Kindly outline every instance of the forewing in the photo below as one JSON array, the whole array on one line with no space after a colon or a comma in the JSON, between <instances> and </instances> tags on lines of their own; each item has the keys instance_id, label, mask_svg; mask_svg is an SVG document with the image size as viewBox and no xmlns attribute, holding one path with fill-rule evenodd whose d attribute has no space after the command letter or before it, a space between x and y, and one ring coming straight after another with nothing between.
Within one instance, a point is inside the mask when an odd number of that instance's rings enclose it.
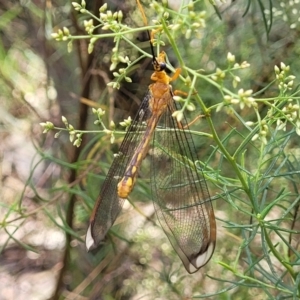
<instances>
[{"instance_id":1,"label":"forewing","mask_svg":"<svg viewBox=\"0 0 300 300\"><path fill-rule=\"evenodd\" d=\"M173 247L181 259L186 269L189 273L193 273L207 263L212 255L214 250L216 238L216 227L214 214L207 187L202 171L195 164L197 157L195 147L189 130L178 129L178 123L172 116L173 108L169 106L167 111L161 118L160 125L154 133L152 156L151 183L154 204L159 221L171 243Z\"/></svg>"},{"instance_id":2,"label":"forewing","mask_svg":"<svg viewBox=\"0 0 300 300\"><path fill-rule=\"evenodd\" d=\"M104 238L108 231L115 221L122 208L125 199L119 197L117 191L117 186L119 182L123 177L127 167L145 131L145 126L143 122L147 120L149 116L148 102L151 96L150 90L145 97L136 115L136 116L128 130L120 147L119 151L114 159L103 184L95 205L90 220L90 224L86 236L86 246L88 250L90 250L97 247Z\"/></svg>"}]
</instances>

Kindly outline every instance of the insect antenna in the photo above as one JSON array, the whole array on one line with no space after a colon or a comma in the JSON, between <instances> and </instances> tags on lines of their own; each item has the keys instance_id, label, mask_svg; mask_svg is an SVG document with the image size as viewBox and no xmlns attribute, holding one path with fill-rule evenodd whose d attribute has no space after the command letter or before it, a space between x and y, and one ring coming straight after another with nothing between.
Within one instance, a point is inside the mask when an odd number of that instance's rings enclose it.
<instances>
[{"instance_id":1,"label":"insect antenna","mask_svg":"<svg viewBox=\"0 0 300 300\"><path fill-rule=\"evenodd\" d=\"M159 62L157 60L154 52L154 48L152 42L152 38L150 34L149 30L147 30L148 37L150 42L150 46L152 57L152 62L155 71L158 71L162 69ZM139 0L137 0L137 4L140 11L142 15L143 21L146 27L148 24L146 16L144 12L144 10Z\"/></svg>"}]
</instances>

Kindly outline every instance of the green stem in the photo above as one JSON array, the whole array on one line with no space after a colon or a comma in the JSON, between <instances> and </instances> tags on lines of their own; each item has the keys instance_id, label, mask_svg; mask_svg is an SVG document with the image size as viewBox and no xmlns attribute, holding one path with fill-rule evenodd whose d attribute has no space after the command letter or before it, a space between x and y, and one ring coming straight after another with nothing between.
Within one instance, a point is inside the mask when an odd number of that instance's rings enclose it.
<instances>
[{"instance_id":1,"label":"green stem","mask_svg":"<svg viewBox=\"0 0 300 300\"><path fill-rule=\"evenodd\" d=\"M172 51L174 52L176 56L180 66L183 70L185 74L186 77L188 74L185 67L185 64L180 54L180 52L174 39L171 34L169 29L168 29L166 24L163 18L162 20L162 25L164 32L167 36L170 43L172 47Z\"/></svg>"},{"instance_id":2,"label":"green stem","mask_svg":"<svg viewBox=\"0 0 300 300\"><path fill-rule=\"evenodd\" d=\"M100 34L84 35L75 35L77 36L70 35L68 36L69 40L87 39L96 38L101 39L106 38L110 38L121 37L124 39L125 39L124 35L147 30L151 30L156 28L156 26L145 26L147 27L138 28L134 28L127 30L121 31L123 30L117 31L119 32L104 33Z\"/></svg>"},{"instance_id":3,"label":"green stem","mask_svg":"<svg viewBox=\"0 0 300 300\"><path fill-rule=\"evenodd\" d=\"M209 115L209 109L208 111L203 103L203 109L205 115L207 116L207 120L211 130L213 137L214 140L223 154L231 165L236 173L246 194L247 194L251 202L253 202L250 191L248 185L243 176L240 170L237 165L234 157L230 155L230 154L224 146L221 141L217 133L213 124L212 120ZM202 102L201 98L199 103Z\"/></svg>"},{"instance_id":4,"label":"green stem","mask_svg":"<svg viewBox=\"0 0 300 300\"><path fill-rule=\"evenodd\" d=\"M207 117L208 122L214 139L218 146L221 151L231 165L235 171L239 179L244 190L248 196L251 202L253 202L249 188L249 187L240 170L237 165L234 157L230 155L230 154L224 146L221 141L214 127L212 120L209 116L210 112L203 102L200 96L197 93L196 97L204 113ZM184 70L187 73L185 65L178 48L176 43L167 27L165 22L162 18L162 23L163 29L168 38L174 52L178 60L180 65ZM205 79L209 81L217 87L220 87L214 81L205 77ZM192 73L196 76L200 77L201 75L194 71ZM226 90L227 93L231 94L230 90Z\"/></svg>"},{"instance_id":5,"label":"green stem","mask_svg":"<svg viewBox=\"0 0 300 300\"><path fill-rule=\"evenodd\" d=\"M263 223L262 224L262 220L260 220L260 225L264 232L264 235L268 245L271 251L278 260L285 268L290 274L295 281L296 275L293 269L290 264L285 261L285 260L281 255L276 249L273 244L267 231ZM300 290L299 291L299 296L300 294ZM300 287L298 288L300 289Z\"/></svg>"}]
</instances>

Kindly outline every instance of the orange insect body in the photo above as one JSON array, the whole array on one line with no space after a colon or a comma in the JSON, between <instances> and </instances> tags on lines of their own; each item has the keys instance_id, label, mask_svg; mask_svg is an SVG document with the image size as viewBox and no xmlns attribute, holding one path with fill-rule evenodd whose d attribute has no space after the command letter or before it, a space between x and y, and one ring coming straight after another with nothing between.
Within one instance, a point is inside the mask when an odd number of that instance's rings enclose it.
<instances>
[{"instance_id":1,"label":"orange insect body","mask_svg":"<svg viewBox=\"0 0 300 300\"><path fill-rule=\"evenodd\" d=\"M177 69L171 78L166 73L165 53L161 52L158 57L153 59L154 72L151 77L152 83L132 123L127 132L104 182L90 219L90 224L86 237L86 246L88 250L95 248L104 240L106 234L115 221L122 208L124 202L133 190L141 164L150 147L154 148L151 154L152 161L151 166L151 183L153 201L158 219L169 240L189 273L193 273L206 264L213 254L216 238L216 225L212 206L204 177L201 171L196 167L197 155L189 130L183 130L183 125L171 117L176 107L172 97L172 88L169 83L179 77L180 69ZM162 130L156 130L159 123Z\"/></svg>"},{"instance_id":2,"label":"orange insect body","mask_svg":"<svg viewBox=\"0 0 300 300\"><path fill-rule=\"evenodd\" d=\"M151 115L147 122L147 128L143 138L137 148L136 151L131 160L123 178L118 185L118 195L122 198L127 198L131 192L136 181L136 177L142 161L148 152L150 142L154 131L161 116L165 111L168 105L171 105L173 101L171 91L172 87L168 84L179 76L180 69L177 69L173 77L169 77L164 70L165 68L165 52L161 52L154 64L155 71L152 75L150 79L156 82L149 86L150 97L149 98L149 108Z\"/></svg>"}]
</instances>

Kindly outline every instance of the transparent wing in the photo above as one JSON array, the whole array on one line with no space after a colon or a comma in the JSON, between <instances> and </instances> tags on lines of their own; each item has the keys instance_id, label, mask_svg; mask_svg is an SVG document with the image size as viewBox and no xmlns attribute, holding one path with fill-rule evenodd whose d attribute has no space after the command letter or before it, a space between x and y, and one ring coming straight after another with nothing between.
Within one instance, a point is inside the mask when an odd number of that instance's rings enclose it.
<instances>
[{"instance_id":1,"label":"transparent wing","mask_svg":"<svg viewBox=\"0 0 300 300\"><path fill-rule=\"evenodd\" d=\"M186 269L189 273L193 273L208 262L212 255L214 250L216 238L216 227L214 214L205 180L202 171L195 164L197 157L194 144L189 130L180 130L176 121L171 115L174 110L169 106L167 110L160 120L160 125L156 130L153 137L154 148L151 152L152 156L151 183L153 200L158 218L161 225L173 247L181 259Z\"/></svg>"},{"instance_id":2,"label":"transparent wing","mask_svg":"<svg viewBox=\"0 0 300 300\"><path fill-rule=\"evenodd\" d=\"M113 161L108 173L102 186L101 191L98 197L90 219L90 224L86 236L86 246L88 250L90 250L97 247L104 238L108 231L115 221L122 208L125 199L119 197L117 191L117 186L119 182L123 177L127 167L131 159L145 132L145 127L144 123L148 118L150 113L148 105L151 95L150 90L146 95L136 115L136 116L128 130L120 147L119 151Z\"/></svg>"}]
</instances>

